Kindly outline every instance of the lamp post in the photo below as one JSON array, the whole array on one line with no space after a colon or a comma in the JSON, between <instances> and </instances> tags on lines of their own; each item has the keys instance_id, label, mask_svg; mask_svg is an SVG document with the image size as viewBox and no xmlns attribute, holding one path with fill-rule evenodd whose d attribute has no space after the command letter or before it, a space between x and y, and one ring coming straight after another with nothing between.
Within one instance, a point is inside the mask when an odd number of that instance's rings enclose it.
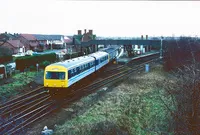
<instances>
[{"instance_id":1,"label":"lamp post","mask_svg":"<svg viewBox=\"0 0 200 135\"><path fill-rule=\"evenodd\" d=\"M163 37L161 35L161 42L160 55L160 59L164 58L163 57Z\"/></svg>"}]
</instances>

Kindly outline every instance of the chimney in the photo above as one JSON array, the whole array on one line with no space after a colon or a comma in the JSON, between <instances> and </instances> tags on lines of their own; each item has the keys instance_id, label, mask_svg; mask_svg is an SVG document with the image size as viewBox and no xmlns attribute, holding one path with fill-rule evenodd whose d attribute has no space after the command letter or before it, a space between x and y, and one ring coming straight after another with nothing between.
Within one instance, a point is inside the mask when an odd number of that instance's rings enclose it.
<instances>
[{"instance_id":1,"label":"chimney","mask_svg":"<svg viewBox=\"0 0 200 135\"><path fill-rule=\"evenodd\" d=\"M86 34L86 28L84 31L84 34Z\"/></svg>"},{"instance_id":2,"label":"chimney","mask_svg":"<svg viewBox=\"0 0 200 135\"><path fill-rule=\"evenodd\" d=\"M141 39L143 40L143 35L141 35Z\"/></svg>"},{"instance_id":3,"label":"chimney","mask_svg":"<svg viewBox=\"0 0 200 135\"><path fill-rule=\"evenodd\" d=\"M148 40L148 35L146 35L146 40Z\"/></svg>"},{"instance_id":4,"label":"chimney","mask_svg":"<svg viewBox=\"0 0 200 135\"><path fill-rule=\"evenodd\" d=\"M93 35L93 30L89 30L89 34L92 35Z\"/></svg>"},{"instance_id":5,"label":"chimney","mask_svg":"<svg viewBox=\"0 0 200 135\"><path fill-rule=\"evenodd\" d=\"M82 35L82 31L80 30L78 30L78 35Z\"/></svg>"}]
</instances>

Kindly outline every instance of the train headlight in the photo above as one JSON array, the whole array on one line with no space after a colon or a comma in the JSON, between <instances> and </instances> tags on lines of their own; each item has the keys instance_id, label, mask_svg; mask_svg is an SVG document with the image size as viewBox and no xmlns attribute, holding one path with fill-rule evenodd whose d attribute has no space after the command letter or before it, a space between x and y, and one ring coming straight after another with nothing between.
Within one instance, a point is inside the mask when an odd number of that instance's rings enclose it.
<instances>
[{"instance_id":1,"label":"train headlight","mask_svg":"<svg viewBox=\"0 0 200 135\"><path fill-rule=\"evenodd\" d=\"M46 86L48 86L48 83L46 83Z\"/></svg>"}]
</instances>

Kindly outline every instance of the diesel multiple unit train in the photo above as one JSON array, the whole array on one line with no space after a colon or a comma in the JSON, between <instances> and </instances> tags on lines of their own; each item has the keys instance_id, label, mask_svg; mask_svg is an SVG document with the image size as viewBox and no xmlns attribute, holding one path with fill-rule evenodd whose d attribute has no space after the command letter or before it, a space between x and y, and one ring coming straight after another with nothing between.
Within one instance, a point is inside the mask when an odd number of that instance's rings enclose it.
<instances>
[{"instance_id":1,"label":"diesel multiple unit train","mask_svg":"<svg viewBox=\"0 0 200 135\"><path fill-rule=\"evenodd\" d=\"M45 68L44 77L44 87L50 91L65 89L69 87L80 80L93 73L97 71L101 68L108 64L111 61L115 59L118 52L118 49L116 48L105 48L100 51L90 54L86 56L83 56L75 58L61 62L55 63L50 65Z\"/></svg>"}]
</instances>

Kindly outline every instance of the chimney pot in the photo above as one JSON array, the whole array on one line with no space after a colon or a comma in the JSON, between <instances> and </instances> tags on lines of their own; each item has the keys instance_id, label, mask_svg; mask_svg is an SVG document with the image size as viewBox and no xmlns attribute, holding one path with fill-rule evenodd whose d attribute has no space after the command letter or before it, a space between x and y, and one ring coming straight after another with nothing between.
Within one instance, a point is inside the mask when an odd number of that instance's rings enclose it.
<instances>
[{"instance_id":1,"label":"chimney pot","mask_svg":"<svg viewBox=\"0 0 200 135\"><path fill-rule=\"evenodd\" d=\"M82 35L82 31L80 30L78 30L78 35Z\"/></svg>"},{"instance_id":2,"label":"chimney pot","mask_svg":"<svg viewBox=\"0 0 200 135\"><path fill-rule=\"evenodd\" d=\"M92 35L93 35L93 30L89 30L89 34Z\"/></svg>"}]
</instances>

